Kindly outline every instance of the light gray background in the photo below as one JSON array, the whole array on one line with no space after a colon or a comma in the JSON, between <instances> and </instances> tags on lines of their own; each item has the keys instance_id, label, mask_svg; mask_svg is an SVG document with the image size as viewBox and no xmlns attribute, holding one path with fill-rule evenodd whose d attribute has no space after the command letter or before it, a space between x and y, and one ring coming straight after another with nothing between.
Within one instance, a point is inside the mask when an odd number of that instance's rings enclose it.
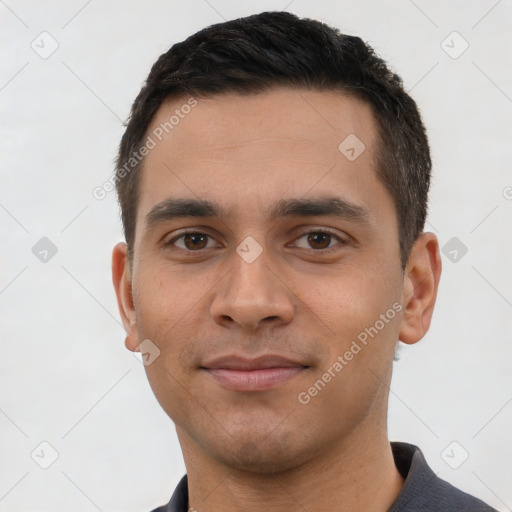
<instances>
[{"instance_id":1,"label":"light gray background","mask_svg":"<svg viewBox=\"0 0 512 512\"><path fill-rule=\"evenodd\" d=\"M510 436L512 419L511 344L512 278L510 267L512 221L511 126L512 100L512 5L510 1L299 1L236 2L232 1L85 1L49 2L1 0L1 167L0 216L2 227L0 293L2 338L0 419L1 447L0 509L4 511L109 511L144 512L167 501L185 470L173 425L153 397L141 362L126 349L111 280L111 249L122 237L114 191L101 201L94 199L92 189L108 180L129 108L155 59L172 45L206 25L264 10L283 10L316 18L366 39L399 73L422 109L432 145L434 173L428 229L437 233L442 247L454 236L467 247L466 255L449 245L443 256L444 269L431 331L420 343L405 349L395 367L390 399L389 438L419 444L436 474L504 511L512 508L512 447ZM44 236L59 249L46 263L39 260L31 249ZM41 442L52 444L59 456L51 466L52 450ZM58 49L48 57L53 38Z\"/></svg>"}]
</instances>

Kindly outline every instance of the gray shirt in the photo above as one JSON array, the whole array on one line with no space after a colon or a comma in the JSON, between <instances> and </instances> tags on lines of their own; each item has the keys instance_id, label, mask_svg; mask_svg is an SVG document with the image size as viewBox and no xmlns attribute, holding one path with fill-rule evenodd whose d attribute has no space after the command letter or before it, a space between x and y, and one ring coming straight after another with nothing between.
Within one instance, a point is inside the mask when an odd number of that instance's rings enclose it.
<instances>
[{"instance_id":1,"label":"gray shirt","mask_svg":"<svg viewBox=\"0 0 512 512\"><path fill-rule=\"evenodd\" d=\"M428 465L422 451L416 446L411 444L399 442L391 442L395 465L405 481L403 488L388 512L498 512L480 500L456 488L436 475ZM188 493L187 476L185 475L179 483L168 504L153 510L152 512L188 512Z\"/></svg>"}]
</instances>

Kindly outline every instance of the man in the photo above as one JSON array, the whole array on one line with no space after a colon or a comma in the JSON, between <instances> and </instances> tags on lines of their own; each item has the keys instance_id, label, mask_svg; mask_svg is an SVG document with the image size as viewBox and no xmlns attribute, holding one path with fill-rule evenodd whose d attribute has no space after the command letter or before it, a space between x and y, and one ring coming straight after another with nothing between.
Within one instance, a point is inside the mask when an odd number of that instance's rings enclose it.
<instances>
[{"instance_id":1,"label":"man","mask_svg":"<svg viewBox=\"0 0 512 512\"><path fill-rule=\"evenodd\" d=\"M434 234L424 232L431 165L428 142L418 110L399 80L360 38L347 36L321 23L282 12L264 13L208 27L174 46L157 60L134 104L120 148L115 177L126 240L113 249L113 278L129 351L142 350L149 383L163 408L175 424L187 471L169 503L156 512L186 511L307 510L385 511L494 510L438 478L428 466L419 448L406 443L390 443L387 434L387 406L396 342L417 343L429 329L441 272L438 242Z\"/></svg>"}]
</instances>

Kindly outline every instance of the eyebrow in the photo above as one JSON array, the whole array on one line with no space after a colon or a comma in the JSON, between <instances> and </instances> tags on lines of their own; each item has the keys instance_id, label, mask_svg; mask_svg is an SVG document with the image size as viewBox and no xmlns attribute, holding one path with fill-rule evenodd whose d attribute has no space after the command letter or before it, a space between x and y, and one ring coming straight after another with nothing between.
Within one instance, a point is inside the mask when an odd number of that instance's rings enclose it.
<instances>
[{"instance_id":1,"label":"eyebrow","mask_svg":"<svg viewBox=\"0 0 512 512\"><path fill-rule=\"evenodd\" d=\"M367 209L359 205L338 197L326 197L309 199L295 198L280 200L270 208L269 219L275 219L293 217L329 216L361 223L370 223L371 215ZM207 200L175 198L177 199L167 199L155 205L145 217L145 230L149 230L158 224L178 218L188 217L201 218L216 218L223 219L229 216L228 211L220 204Z\"/></svg>"}]
</instances>

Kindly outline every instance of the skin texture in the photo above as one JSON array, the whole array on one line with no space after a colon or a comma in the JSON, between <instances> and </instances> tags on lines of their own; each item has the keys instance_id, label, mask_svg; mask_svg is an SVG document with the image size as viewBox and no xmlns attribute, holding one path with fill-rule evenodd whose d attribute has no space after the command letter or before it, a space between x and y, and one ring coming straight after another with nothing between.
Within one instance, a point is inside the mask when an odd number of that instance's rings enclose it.
<instances>
[{"instance_id":1,"label":"skin texture","mask_svg":"<svg viewBox=\"0 0 512 512\"><path fill-rule=\"evenodd\" d=\"M189 505L201 512L231 510L388 510L404 484L395 466L387 435L387 407L393 357L398 338L407 343L419 342L429 328L441 271L438 241L430 232L419 236L404 273L400 264L397 217L391 196L375 175L376 125L370 107L357 99L330 92L277 88L254 95L225 94L203 99L147 154L140 182L133 263L128 263L125 243L117 244L113 253L113 280L126 333L126 347L133 352L145 338L158 347L160 354L146 369L149 382L163 409L175 423L189 478ZM307 368L273 388L260 391L237 391L223 387L202 367L217 356L235 354L250 358L269 353L284 356ZM270 218L272 207L282 199L315 199L335 196L365 209L365 219L324 215ZM206 199L220 203L228 215L221 218L184 217L165 220L146 228L146 217L155 205L170 198ZM337 372L332 370L334 362L343 356L364 329L374 325L394 305L399 311ZM349 134L355 134L366 146L360 157L351 162L337 148ZM148 135L188 100L176 97L162 104L148 131ZM249 235L260 245L262 253L249 264L236 250ZM307 392L331 367L331 380L305 404L298 400L299 393ZM197 239L179 238L185 228L209 236ZM320 233L320 238L312 240L309 231Z\"/></svg>"}]
</instances>

